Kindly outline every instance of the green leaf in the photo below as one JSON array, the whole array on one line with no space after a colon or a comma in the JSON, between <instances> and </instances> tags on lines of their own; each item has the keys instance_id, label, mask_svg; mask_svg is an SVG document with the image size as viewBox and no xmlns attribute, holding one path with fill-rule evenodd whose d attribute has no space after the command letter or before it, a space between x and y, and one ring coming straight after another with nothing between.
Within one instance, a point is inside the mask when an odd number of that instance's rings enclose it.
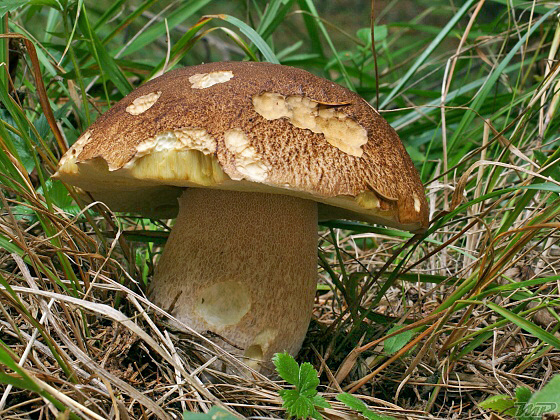
<instances>
[{"instance_id":1,"label":"green leaf","mask_svg":"<svg viewBox=\"0 0 560 420\"><path fill-rule=\"evenodd\" d=\"M46 6L54 8L58 10L62 10L62 6L58 1L54 0L2 0L0 3L0 18L4 16L7 13L16 10L21 7L28 5L41 6Z\"/></svg>"},{"instance_id":2,"label":"green leaf","mask_svg":"<svg viewBox=\"0 0 560 420\"><path fill-rule=\"evenodd\" d=\"M169 232L161 231L137 230L132 231L126 231L122 232L128 241L133 241L137 242L146 243L165 244L167 241L169 236Z\"/></svg>"},{"instance_id":3,"label":"green leaf","mask_svg":"<svg viewBox=\"0 0 560 420\"><path fill-rule=\"evenodd\" d=\"M72 204L72 198L69 194L67 189L61 181L49 179L45 183L46 193L42 191L42 187L38 189L38 192L48 196L53 203L57 206L63 210L70 208Z\"/></svg>"},{"instance_id":4,"label":"green leaf","mask_svg":"<svg viewBox=\"0 0 560 420\"><path fill-rule=\"evenodd\" d=\"M328 221L322 221L318 224L325 227L335 228L349 230L360 233L377 233L381 235L386 235L390 236L406 238L406 239L411 238L413 234L392 229L383 228L362 223L343 220L330 220Z\"/></svg>"},{"instance_id":5,"label":"green leaf","mask_svg":"<svg viewBox=\"0 0 560 420\"><path fill-rule=\"evenodd\" d=\"M286 16L292 7L294 0L274 0L269 2L261 20L256 30L261 35L263 39L267 39L277 28L281 23L285 21Z\"/></svg>"},{"instance_id":6,"label":"green leaf","mask_svg":"<svg viewBox=\"0 0 560 420\"><path fill-rule=\"evenodd\" d=\"M367 409L367 406L361 400L354 396L350 394L346 393L343 393L336 396L337 400L343 403L350 408L361 413L363 410Z\"/></svg>"},{"instance_id":7,"label":"green leaf","mask_svg":"<svg viewBox=\"0 0 560 420\"><path fill-rule=\"evenodd\" d=\"M507 66L522 47L526 44L527 40L539 27L545 21L556 12L555 7L530 26L526 33L521 37L515 45L510 48L507 54L492 71L470 105L470 108L475 112L465 113L456 129L455 129L452 137L449 142L451 148L459 139L463 138L466 128L470 126L476 114L485 102L487 97L494 91L496 84Z\"/></svg>"},{"instance_id":8,"label":"green leaf","mask_svg":"<svg viewBox=\"0 0 560 420\"><path fill-rule=\"evenodd\" d=\"M35 167L35 161L32 155L29 150L29 148L24 139L14 134L12 138L14 147L17 151L20 162L27 171L29 173L31 173Z\"/></svg>"},{"instance_id":9,"label":"green leaf","mask_svg":"<svg viewBox=\"0 0 560 420\"><path fill-rule=\"evenodd\" d=\"M523 405L527 403L531 397L532 395L530 388L524 386L520 386L515 389L515 392L517 403L523 404Z\"/></svg>"},{"instance_id":10,"label":"green leaf","mask_svg":"<svg viewBox=\"0 0 560 420\"><path fill-rule=\"evenodd\" d=\"M287 353L276 353L272 360L280 377L289 383L295 386L299 383L299 367L297 363L292 356Z\"/></svg>"},{"instance_id":11,"label":"green leaf","mask_svg":"<svg viewBox=\"0 0 560 420\"><path fill-rule=\"evenodd\" d=\"M237 420L237 418L223 409L214 405L207 413L203 413L183 412L183 420Z\"/></svg>"},{"instance_id":12,"label":"green leaf","mask_svg":"<svg viewBox=\"0 0 560 420\"><path fill-rule=\"evenodd\" d=\"M511 6L518 9L522 10L526 10L527 6L526 2L522 0L492 0L492 2L501 4L505 6ZM548 11L548 7L543 3L543 5L535 4L537 5L531 5L535 13L545 13Z\"/></svg>"},{"instance_id":13,"label":"green leaf","mask_svg":"<svg viewBox=\"0 0 560 420\"><path fill-rule=\"evenodd\" d=\"M311 39L313 51L319 53L320 56L325 56L320 46L321 43L319 38L317 29L321 32L327 44L338 62L338 69L346 85L350 90L355 91L355 87L346 69L324 24L317 11L315 4L312 0L300 0L299 3L300 8L305 12L304 17L304 21L310 36L312 37ZM313 46L317 42L319 45ZM308 12L310 16L306 16Z\"/></svg>"},{"instance_id":14,"label":"green leaf","mask_svg":"<svg viewBox=\"0 0 560 420\"><path fill-rule=\"evenodd\" d=\"M284 390L278 391L283 401L283 406L287 411L290 416L294 416L298 418L306 418L311 417L317 419L322 419L321 415L316 409L316 407L329 408L329 404L323 397L318 395L317 387L319 383L318 373L310 363L306 362L299 366L292 356L287 353L276 353L272 359L277 371L282 378L289 383L295 386L296 389Z\"/></svg>"},{"instance_id":15,"label":"green leaf","mask_svg":"<svg viewBox=\"0 0 560 420\"><path fill-rule=\"evenodd\" d=\"M498 413L509 414L507 412L515 408L515 401L509 395L501 394L499 395L494 395L479 403L479 406L483 409L488 410L492 410ZM511 416L514 413L509 413Z\"/></svg>"},{"instance_id":16,"label":"green leaf","mask_svg":"<svg viewBox=\"0 0 560 420\"><path fill-rule=\"evenodd\" d=\"M365 403L356 397L347 393L343 393L336 396L337 400L343 403L348 407L358 412L368 419L373 420L395 420L395 417L378 414L369 409Z\"/></svg>"},{"instance_id":17,"label":"green leaf","mask_svg":"<svg viewBox=\"0 0 560 420\"><path fill-rule=\"evenodd\" d=\"M159 74L165 68L163 67L171 68L180 61L183 56L192 48L194 44L201 36L197 35L200 30L214 19L210 17L203 17L184 34L181 37L174 45L171 49L168 62L166 58L161 59L159 63L153 68L147 79L148 80Z\"/></svg>"},{"instance_id":18,"label":"green leaf","mask_svg":"<svg viewBox=\"0 0 560 420\"><path fill-rule=\"evenodd\" d=\"M4 367L0 372L0 383L10 384L21 389L25 389L37 393L50 402L61 411L65 411L67 407L46 391L40 388L34 380L32 376L29 375L25 369L21 367L13 360L11 351L7 345L0 339L0 364L15 372L20 378L11 375L6 373ZM78 417L71 412L70 417L71 420L78 420Z\"/></svg>"},{"instance_id":19,"label":"green leaf","mask_svg":"<svg viewBox=\"0 0 560 420\"><path fill-rule=\"evenodd\" d=\"M313 400L303 395L297 390L281 390L279 393L282 398L283 402L283 406L291 416L294 416L298 418L306 418L311 416L314 410Z\"/></svg>"},{"instance_id":20,"label":"green leaf","mask_svg":"<svg viewBox=\"0 0 560 420\"><path fill-rule=\"evenodd\" d=\"M9 60L10 51L9 44L9 39L0 39L0 62L5 63ZM0 34L4 34L9 27L9 16L5 14L0 17ZM4 71L0 73L0 86L8 86L8 74Z\"/></svg>"},{"instance_id":21,"label":"green leaf","mask_svg":"<svg viewBox=\"0 0 560 420\"><path fill-rule=\"evenodd\" d=\"M322 416L314 407L312 410L311 417L314 419L318 420L322 420L323 417Z\"/></svg>"},{"instance_id":22,"label":"green leaf","mask_svg":"<svg viewBox=\"0 0 560 420\"><path fill-rule=\"evenodd\" d=\"M310 363L306 362L300 366L299 371L299 377L298 384L295 385L299 390L301 394L310 398L315 396L317 393L316 389L319 383L318 373Z\"/></svg>"},{"instance_id":23,"label":"green leaf","mask_svg":"<svg viewBox=\"0 0 560 420\"><path fill-rule=\"evenodd\" d=\"M314 8L312 3L308 0L297 0L299 9L301 9L303 13L302 16L307 32L307 37L309 46L312 52L323 58L325 57L325 55L320 37L318 25L319 20L315 18L314 13L313 14Z\"/></svg>"},{"instance_id":24,"label":"green leaf","mask_svg":"<svg viewBox=\"0 0 560 420\"><path fill-rule=\"evenodd\" d=\"M533 153L535 158L540 166L547 166L547 162L549 158L548 155L538 150L533 150ZM551 177L556 181L560 181L560 169L558 165L554 165L549 169L551 169L549 175Z\"/></svg>"},{"instance_id":25,"label":"green leaf","mask_svg":"<svg viewBox=\"0 0 560 420\"><path fill-rule=\"evenodd\" d=\"M329 408L331 407L329 403L327 402L325 398L319 395L315 395L312 399L314 406L317 407L325 408Z\"/></svg>"},{"instance_id":26,"label":"green leaf","mask_svg":"<svg viewBox=\"0 0 560 420\"><path fill-rule=\"evenodd\" d=\"M560 375L555 375L541 390L534 393L524 406L521 416L519 416L519 420L530 420L543 418L543 415L549 413L560 413Z\"/></svg>"},{"instance_id":27,"label":"green leaf","mask_svg":"<svg viewBox=\"0 0 560 420\"><path fill-rule=\"evenodd\" d=\"M371 31L369 27L361 28L357 30L356 34L359 39L367 46L371 46ZM375 42L379 42L387 38L388 30L386 25L379 25L374 27L374 32Z\"/></svg>"},{"instance_id":28,"label":"green leaf","mask_svg":"<svg viewBox=\"0 0 560 420\"><path fill-rule=\"evenodd\" d=\"M528 387L523 386L515 388L516 400L516 407L517 409L515 414L517 418L521 418L525 409L525 407L530 398L531 398L532 394L531 390Z\"/></svg>"},{"instance_id":29,"label":"green leaf","mask_svg":"<svg viewBox=\"0 0 560 420\"><path fill-rule=\"evenodd\" d=\"M408 330L397 335L389 338L385 340L384 345L384 349L387 354L390 355L394 354L407 344L414 336L417 333L413 330ZM396 325L388 331L389 334L399 330L404 327L400 325Z\"/></svg>"}]
</instances>

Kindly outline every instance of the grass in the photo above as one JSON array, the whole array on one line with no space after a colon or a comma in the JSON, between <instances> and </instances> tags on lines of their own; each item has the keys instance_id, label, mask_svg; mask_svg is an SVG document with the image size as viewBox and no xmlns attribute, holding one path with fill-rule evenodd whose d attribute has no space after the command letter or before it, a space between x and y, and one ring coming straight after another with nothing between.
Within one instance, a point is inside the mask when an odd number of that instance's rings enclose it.
<instances>
[{"instance_id":1,"label":"grass","mask_svg":"<svg viewBox=\"0 0 560 420\"><path fill-rule=\"evenodd\" d=\"M168 231L167 222L114 214L102 204L85 205L71 188L50 179L62 154L100 114L142 82L173 67L222 60L266 60L304 68L353 89L379 108L402 138L425 183L432 221L427 234L418 237L388 228L333 220L322 225L319 249L320 283L312 323L299 360L310 362L320 371L320 393L332 406L322 414L331 417L352 412L334 396L349 391L380 413L410 418L482 418L490 413L477 404L493 395L515 395L516 387L542 388L560 368L559 264L560 123L559 4L552 2L497 1L418 2L412 18L403 19L400 2L378 2L375 32L379 90L372 56L370 27L339 27L335 16L322 15L323 5L311 0L135 2L10 0L1 4L0 88L0 418L131 418L181 418L183 410L207 412L213 404L242 417L284 417L279 391L284 385L256 374L202 336L175 333L166 327L166 314L144 297ZM209 357L231 367L227 375L204 363Z\"/></svg>"}]
</instances>

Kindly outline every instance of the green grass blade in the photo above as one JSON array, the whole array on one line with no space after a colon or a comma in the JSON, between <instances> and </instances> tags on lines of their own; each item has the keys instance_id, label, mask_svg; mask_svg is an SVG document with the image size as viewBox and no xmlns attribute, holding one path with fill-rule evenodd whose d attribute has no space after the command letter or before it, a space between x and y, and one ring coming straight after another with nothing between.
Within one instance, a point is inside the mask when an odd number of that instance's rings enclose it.
<instances>
[{"instance_id":1,"label":"green grass blade","mask_svg":"<svg viewBox=\"0 0 560 420\"><path fill-rule=\"evenodd\" d=\"M179 7L167 16L165 16L170 31L178 25L183 23L192 16L196 14L200 9L210 3L210 0L192 0L182 2ZM145 31L128 46L122 56L129 55L140 50L150 44L156 39L166 35L166 27L163 18L160 22L156 23Z\"/></svg>"},{"instance_id":2,"label":"green grass blade","mask_svg":"<svg viewBox=\"0 0 560 420\"><path fill-rule=\"evenodd\" d=\"M113 15L117 14L119 10L125 4L126 0L115 0L107 10L103 14L99 19L97 19L93 27L96 32L110 20Z\"/></svg>"},{"instance_id":3,"label":"green grass blade","mask_svg":"<svg viewBox=\"0 0 560 420\"><path fill-rule=\"evenodd\" d=\"M499 306L492 302L485 302L486 306L498 313L506 319L542 341L560 350L560 341L557 337L531 322L508 310Z\"/></svg>"},{"instance_id":4,"label":"green grass blade","mask_svg":"<svg viewBox=\"0 0 560 420\"><path fill-rule=\"evenodd\" d=\"M135 8L131 14L125 18L123 22L117 27L108 35L103 39L102 44L105 45L119 33L123 31L127 27L144 12L158 0L145 0L142 4ZM94 26L94 32L98 32L105 18L105 14ZM119 4L117 2L115 5Z\"/></svg>"},{"instance_id":5,"label":"green grass blade","mask_svg":"<svg viewBox=\"0 0 560 420\"><path fill-rule=\"evenodd\" d=\"M509 51L507 55L501 60L499 64L488 77L486 82L474 99L470 107L474 112L469 112L465 113L461 121L454 131L453 135L449 141L449 148L452 149L458 140L464 135L465 131L471 124L479 110L485 102L488 95L495 89L495 85L509 63L515 57L518 52L526 43L528 38L551 16L556 13L560 6L556 6L544 15L530 27L530 28ZM450 166L454 165L461 159L458 155L450 161Z\"/></svg>"},{"instance_id":6,"label":"green grass blade","mask_svg":"<svg viewBox=\"0 0 560 420\"><path fill-rule=\"evenodd\" d=\"M114 58L110 56L96 34L92 29L88 19L85 7L83 7L78 22L81 32L88 38L92 56L94 57L100 69L104 85L106 90L106 83L110 80L116 87L123 96L127 95L133 88L117 64Z\"/></svg>"},{"instance_id":7,"label":"green grass blade","mask_svg":"<svg viewBox=\"0 0 560 420\"><path fill-rule=\"evenodd\" d=\"M346 68L340 57L340 55L337 50L325 26L321 20L314 4L311 0L303 0L300 4L305 2L306 9L311 15L313 18L317 27L322 34L329 47L334 55L336 61L338 65L338 69L347 88L353 91L357 90L351 80Z\"/></svg>"},{"instance_id":8,"label":"green grass blade","mask_svg":"<svg viewBox=\"0 0 560 420\"><path fill-rule=\"evenodd\" d=\"M284 20L287 14L293 7L294 0L282 1L284 0L274 0L269 3L261 20L256 30L264 40L268 39L272 34Z\"/></svg>"},{"instance_id":9,"label":"green grass blade","mask_svg":"<svg viewBox=\"0 0 560 420\"><path fill-rule=\"evenodd\" d=\"M238 28L257 48L263 55L266 61L277 64L281 64L278 59L270 47L262 37L252 28L237 18L229 15L216 15L215 17L222 19L227 22L232 24Z\"/></svg>"},{"instance_id":10,"label":"green grass blade","mask_svg":"<svg viewBox=\"0 0 560 420\"><path fill-rule=\"evenodd\" d=\"M14 361L10 353L9 348L4 342L0 340L0 363L15 372L21 378L14 377L3 372L0 372L0 383L5 383L21 389L26 389L40 395L49 401L60 410L66 411L67 407L47 392L39 387L29 374ZM79 417L73 413L69 413L68 419L79 420Z\"/></svg>"},{"instance_id":11,"label":"green grass blade","mask_svg":"<svg viewBox=\"0 0 560 420\"><path fill-rule=\"evenodd\" d=\"M9 38L0 38L0 63L9 63ZM8 79L7 75L8 69L5 65L0 68L0 83L4 86L8 86ZM0 18L0 34L4 34L8 26L8 15L6 14Z\"/></svg>"},{"instance_id":12,"label":"green grass blade","mask_svg":"<svg viewBox=\"0 0 560 420\"><path fill-rule=\"evenodd\" d=\"M312 53L316 54L320 57L324 59L326 57L323 48L318 27L318 23L313 14L312 10L315 10L313 3L307 0L298 0L298 4L301 10L304 12L303 15L304 24L306 28Z\"/></svg>"},{"instance_id":13,"label":"green grass blade","mask_svg":"<svg viewBox=\"0 0 560 420\"><path fill-rule=\"evenodd\" d=\"M422 64L423 65L428 58L449 34L453 28L458 22L468 11L475 2L475 0L467 0L454 16L445 26L410 68L403 77L399 78L399 82L383 100L379 108L385 108L397 94L401 93L403 88L408 82Z\"/></svg>"},{"instance_id":14,"label":"green grass blade","mask_svg":"<svg viewBox=\"0 0 560 420\"><path fill-rule=\"evenodd\" d=\"M203 17L184 34L175 44L171 49L168 61L164 58L156 65L147 78L148 81L163 71L166 64L168 68L173 68L179 61L193 46L196 41L200 39L200 35L197 35L198 31L211 22L212 18L210 17Z\"/></svg>"}]
</instances>

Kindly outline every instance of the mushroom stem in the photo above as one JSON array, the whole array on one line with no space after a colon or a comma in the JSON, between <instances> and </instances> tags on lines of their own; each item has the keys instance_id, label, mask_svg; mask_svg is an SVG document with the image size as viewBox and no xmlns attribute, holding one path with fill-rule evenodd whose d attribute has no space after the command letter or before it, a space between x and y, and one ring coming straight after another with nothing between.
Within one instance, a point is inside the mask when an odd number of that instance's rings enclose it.
<instances>
[{"instance_id":1,"label":"mushroom stem","mask_svg":"<svg viewBox=\"0 0 560 420\"><path fill-rule=\"evenodd\" d=\"M224 339L221 344L234 353L253 359L252 365L257 367L257 360L268 363L274 353L284 351L295 355L300 348L310 321L317 280L317 203L310 201L283 195L191 188L184 191L179 200L179 213L160 260L152 286L152 300L163 308L169 308L175 317L198 332L209 331Z\"/></svg>"}]
</instances>

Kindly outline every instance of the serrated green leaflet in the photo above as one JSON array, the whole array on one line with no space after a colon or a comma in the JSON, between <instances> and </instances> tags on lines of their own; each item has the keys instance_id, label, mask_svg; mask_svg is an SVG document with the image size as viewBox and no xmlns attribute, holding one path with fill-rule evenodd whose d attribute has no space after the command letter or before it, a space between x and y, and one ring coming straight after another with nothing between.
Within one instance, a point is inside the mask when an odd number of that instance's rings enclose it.
<instances>
[{"instance_id":1,"label":"serrated green leaflet","mask_svg":"<svg viewBox=\"0 0 560 420\"><path fill-rule=\"evenodd\" d=\"M319 385L319 380L317 374L317 372L310 363L306 362L300 366L299 371L299 375L298 382L296 385L302 395L309 397L314 397L317 393L316 387Z\"/></svg>"},{"instance_id":2,"label":"serrated green leaflet","mask_svg":"<svg viewBox=\"0 0 560 420\"><path fill-rule=\"evenodd\" d=\"M350 394L346 393L343 393L336 396L336 399L342 402L347 406L359 412L363 412L361 411L368 408L367 407L361 400L354 396Z\"/></svg>"},{"instance_id":3,"label":"serrated green leaflet","mask_svg":"<svg viewBox=\"0 0 560 420\"><path fill-rule=\"evenodd\" d=\"M276 353L273 358L273 362L279 375L286 381L295 387L295 389L283 390L279 391L283 404L289 414L298 418L306 418L310 417L318 419L322 418L321 414L316 410L316 407L327 408L331 407L328 403L322 396L318 395L317 387L319 383L318 373L310 363L306 362L299 366L292 356L286 353Z\"/></svg>"},{"instance_id":4,"label":"serrated green leaflet","mask_svg":"<svg viewBox=\"0 0 560 420\"><path fill-rule=\"evenodd\" d=\"M301 394L298 390L281 390L279 393L283 401L283 405L287 410L289 414L298 418L306 418L312 415L314 409L313 400L306 396Z\"/></svg>"},{"instance_id":5,"label":"serrated green leaflet","mask_svg":"<svg viewBox=\"0 0 560 420\"><path fill-rule=\"evenodd\" d=\"M273 362L279 375L287 382L297 387L299 380L299 367L297 363L292 356L286 353L276 353L273 358Z\"/></svg>"},{"instance_id":6,"label":"serrated green leaflet","mask_svg":"<svg viewBox=\"0 0 560 420\"><path fill-rule=\"evenodd\" d=\"M330 407L330 405L326 400L325 398L319 395L315 395L312 399L313 403L315 406L315 407L328 408Z\"/></svg>"}]
</instances>

